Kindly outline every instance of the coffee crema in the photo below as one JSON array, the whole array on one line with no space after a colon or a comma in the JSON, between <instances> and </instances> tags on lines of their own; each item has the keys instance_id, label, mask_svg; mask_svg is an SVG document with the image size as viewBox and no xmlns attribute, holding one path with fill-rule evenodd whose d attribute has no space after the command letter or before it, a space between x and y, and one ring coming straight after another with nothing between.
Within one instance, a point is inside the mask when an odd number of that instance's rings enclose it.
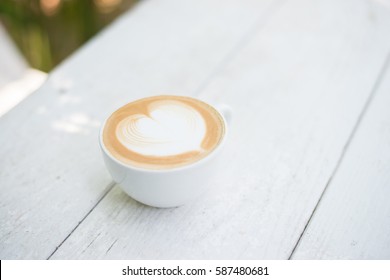
<instances>
[{"instance_id":1,"label":"coffee crema","mask_svg":"<svg viewBox=\"0 0 390 280\"><path fill-rule=\"evenodd\" d=\"M126 164L133 166L150 169L166 169L178 167L193 163L205 157L217 147L225 134L225 125L222 117L213 107L199 100L190 97L180 96L163 95L145 98L129 103L115 111L107 120L103 129L103 144L113 157Z\"/></svg>"}]
</instances>

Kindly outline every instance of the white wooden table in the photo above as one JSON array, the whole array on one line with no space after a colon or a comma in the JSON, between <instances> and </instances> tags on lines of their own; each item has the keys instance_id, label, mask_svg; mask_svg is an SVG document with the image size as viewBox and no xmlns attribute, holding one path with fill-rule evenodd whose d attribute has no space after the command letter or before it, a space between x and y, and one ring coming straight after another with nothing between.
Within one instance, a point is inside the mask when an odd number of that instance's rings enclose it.
<instances>
[{"instance_id":1,"label":"white wooden table","mask_svg":"<svg viewBox=\"0 0 390 280\"><path fill-rule=\"evenodd\" d=\"M0 259L323 259L390 259L390 0L385 0L146 0L121 18L52 72L45 85L0 119ZM185 206L169 209L158 209L145 206L128 197L114 184L104 166L98 145L97 136L100 123L112 110L129 101L145 96L164 93L190 95L215 103L223 102L233 106L234 118L224 156L224 169L210 185L206 194Z\"/></svg>"}]
</instances>

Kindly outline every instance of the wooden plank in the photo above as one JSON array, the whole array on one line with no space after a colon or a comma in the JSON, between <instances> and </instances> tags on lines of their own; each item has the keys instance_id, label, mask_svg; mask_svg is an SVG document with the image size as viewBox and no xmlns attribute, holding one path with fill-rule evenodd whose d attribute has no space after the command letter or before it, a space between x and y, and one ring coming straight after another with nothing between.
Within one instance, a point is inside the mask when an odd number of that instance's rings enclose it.
<instances>
[{"instance_id":1,"label":"wooden plank","mask_svg":"<svg viewBox=\"0 0 390 280\"><path fill-rule=\"evenodd\" d=\"M199 96L210 101L227 103L234 107L234 120L223 161L223 170L210 185L210 191L199 199L187 205L173 209L155 209L143 206L130 199L116 185L52 257L57 259L66 258L86 259L93 258L120 259L132 258L185 259L285 259L289 257L339 159L343 148L374 85L390 45L388 33L390 22L389 14L380 4L368 1L321 1L303 0L287 2L249 42L236 58L231 61L224 70L215 75Z\"/></svg>"},{"instance_id":2,"label":"wooden plank","mask_svg":"<svg viewBox=\"0 0 390 280\"><path fill-rule=\"evenodd\" d=\"M380 87L374 97L344 156L338 169L326 191L293 256L297 259L390 259L390 144L390 68L388 68Z\"/></svg>"},{"instance_id":3,"label":"wooden plank","mask_svg":"<svg viewBox=\"0 0 390 280\"><path fill-rule=\"evenodd\" d=\"M242 41L278 7L280 1L266 0L262 1L254 0L212 0L185 1L179 0L151 0L142 2L133 11L123 17L55 70L42 88L0 119L0 258L48 258L52 253L93 208L112 186L112 181L103 164L97 140L98 127L108 113L128 101L148 95L166 93L191 95L214 73L221 63L238 51Z\"/></svg>"}]
</instances>

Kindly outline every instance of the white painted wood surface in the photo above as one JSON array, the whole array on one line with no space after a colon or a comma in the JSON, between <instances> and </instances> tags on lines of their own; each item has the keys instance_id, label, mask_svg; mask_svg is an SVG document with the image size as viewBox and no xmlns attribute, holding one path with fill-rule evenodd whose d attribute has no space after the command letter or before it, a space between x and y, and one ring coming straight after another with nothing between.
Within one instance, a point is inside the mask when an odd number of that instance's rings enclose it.
<instances>
[{"instance_id":1,"label":"white painted wood surface","mask_svg":"<svg viewBox=\"0 0 390 280\"><path fill-rule=\"evenodd\" d=\"M382 1L357 0L239 1L214 1L150 0L143 3L54 71L44 87L0 120L0 221L0 258L107 259L145 258L174 259L214 258L251 259L265 258L276 259L289 258L338 163L381 72L390 47L390 13ZM174 209L156 209L141 205L124 194L111 180L103 165L97 142L97 130L100 122L109 112L127 101L144 96L159 93L190 94L215 103L221 102L233 105L234 119L224 157L224 169L210 185L210 191L190 204ZM372 247L388 244L390 236L386 236ZM321 255L310 252L313 257Z\"/></svg>"},{"instance_id":2,"label":"white painted wood surface","mask_svg":"<svg viewBox=\"0 0 390 280\"><path fill-rule=\"evenodd\" d=\"M193 259L260 259L285 259L289 257L320 197L334 171L362 110L369 98L390 47L390 39L387 35L390 28L390 13L377 3L365 1L318 1L305 0L286 2L253 36L238 54L210 79L197 96L216 103L224 102L232 105L235 113L234 121L224 158L224 170L210 185L210 192L191 204L176 209L162 210L143 206L127 197L116 185L54 254L53 258L67 258L84 259L97 258L120 259L126 258Z\"/></svg>"},{"instance_id":3,"label":"white painted wood surface","mask_svg":"<svg viewBox=\"0 0 390 280\"><path fill-rule=\"evenodd\" d=\"M387 71L363 119L357 130L356 134L348 148L335 175L327 189L293 257L299 259L390 259L390 130L390 69L388 61Z\"/></svg>"},{"instance_id":4,"label":"white painted wood surface","mask_svg":"<svg viewBox=\"0 0 390 280\"><path fill-rule=\"evenodd\" d=\"M42 88L0 119L0 258L48 258L92 209L112 186L112 181L103 164L97 141L98 127L109 112L128 101L148 95L163 93L184 94L193 94L211 77L224 61L239 51L242 44L280 5L281 1L235 0L202 0L194 1L172 0L151 0L142 2L133 10L84 47L54 71Z\"/></svg>"}]
</instances>

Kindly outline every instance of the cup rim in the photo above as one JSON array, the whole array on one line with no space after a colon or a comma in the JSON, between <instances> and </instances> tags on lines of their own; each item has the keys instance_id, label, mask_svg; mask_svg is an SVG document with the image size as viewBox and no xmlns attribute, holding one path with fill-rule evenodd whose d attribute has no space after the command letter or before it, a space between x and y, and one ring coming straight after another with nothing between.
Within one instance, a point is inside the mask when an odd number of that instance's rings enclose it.
<instances>
[{"instance_id":1,"label":"cup rim","mask_svg":"<svg viewBox=\"0 0 390 280\"><path fill-rule=\"evenodd\" d=\"M106 123L109 117L116 111L127 104L133 102L131 101L119 107L110 113L104 120L100 127L99 132L99 144L103 152L112 160L118 164L126 168L134 170L139 172L152 173L170 173L194 168L207 162L213 158L221 149L225 142L227 136L228 130L228 125L227 121L222 113L213 105L209 103L194 97L190 96L184 96L200 101L212 107L219 115L223 121L224 125L224 133L221 139L216 147L208 154L204 157L194 162L180 166L171 168L163 169L150 169L133 165L127 164L114 157L108 150L105 146L103 140L103 131ZM136 99L134 101L142 99L157 96L176 96L181 97L178 95L153 95L145 97Z\"/></svg>"}]
</instances>

